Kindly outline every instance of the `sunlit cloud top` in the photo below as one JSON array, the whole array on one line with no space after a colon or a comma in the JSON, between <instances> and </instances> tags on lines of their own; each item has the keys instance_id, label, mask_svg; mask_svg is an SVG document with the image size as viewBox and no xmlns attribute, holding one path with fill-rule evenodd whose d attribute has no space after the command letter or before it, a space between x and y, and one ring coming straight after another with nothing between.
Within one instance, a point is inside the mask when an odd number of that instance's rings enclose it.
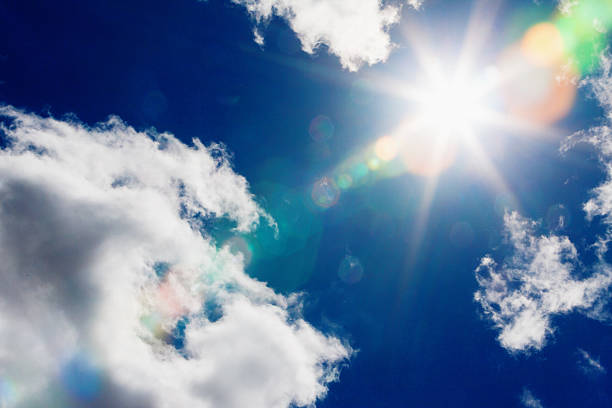
<instances>
[{"instance_id":1,"label":"sunlit cloud top","mask_svg":"<svg viewBox=\"0 0 612 408\"><path fill-rule=\"evenodd\" d=\"M138 132L115 117L91 128L77 121L44 118L5 106L0 108L7 145L0 152L0 327L0 403L1 407L68 406L73 399L84 406L142 406L161 407L196 406L220 408L309 406L326 393L328 383L339 378L338 363L350 356L350 348L337 338L320 333L301 318L299 296L282 296L245 274L246 251L235 251L231 242L217 242L206 227L215 220L228 220L227 234L249 231L273 222L252 197L245 179L233 171L224 150L218 145L205 146L197 139L188 147L172 135Z\"/></svg>"},{"instance_id":2,"label":"sunlit cloud top","mask_svg":"<svg viewBox=\"0 0 612 408\"><path fill-rule=\"evenodd\" d=\"M401 3L384 5L378 0L273 0L269 1L257 0L231 0L236 3L244 5L259 25L255 30L255 41L263 46L265 37L260 26L274 16L278 16L284 18L298 37L304 51L311 54L322 45L328 46L329 52L338 57L343 67L351 71L355 71L365 64L372 65L386 60L394 46L389 35L389 28L400 20ZM414 0L408 2L413 8L419 8L422 2Z\"/></svg>"}]
</instances>

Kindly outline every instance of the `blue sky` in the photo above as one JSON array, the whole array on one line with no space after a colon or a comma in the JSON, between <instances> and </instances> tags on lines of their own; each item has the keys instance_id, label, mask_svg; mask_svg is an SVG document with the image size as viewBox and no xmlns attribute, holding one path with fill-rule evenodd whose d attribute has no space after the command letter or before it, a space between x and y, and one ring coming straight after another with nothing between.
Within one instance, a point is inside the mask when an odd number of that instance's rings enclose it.
<instances>
[{"instance_id":1,"label":"blue sky","mask_svg":"<svg viewBox=\"0 0 612 408\"><path fill-rule=\"evenodd\" d=\"M612 269L608 245L612 232L612 74L609 50L612 4L607 0L543 1L393 0L180 0L81 2L8 1L0 5L0 313L0 407L414 407L611 407L612 330L610 326Z\"/></svg>"}]
</instances>

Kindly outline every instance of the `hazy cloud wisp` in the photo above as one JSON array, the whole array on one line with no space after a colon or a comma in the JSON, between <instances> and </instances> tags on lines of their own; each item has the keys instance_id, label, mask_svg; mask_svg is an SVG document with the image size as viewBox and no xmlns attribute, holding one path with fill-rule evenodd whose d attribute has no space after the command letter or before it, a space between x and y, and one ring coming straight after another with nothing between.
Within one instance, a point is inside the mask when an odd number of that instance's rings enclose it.
<instances>
[{"instance_id":1,"label":"hazy cloud wisp","mask_svg":"<svg viewBox=\"0 0 612 408\"><path fill-rule=\"evenodd\" d=\"M599 360L586 351L582 349L578 349L578 353L579 357L578 364L579 366L585 374L591 374L600 375L606 373L605 367L601 364Z\"/></svg>"},{"instance_id":2,"label":"hazy cloud wisp","mask_svg":"<svg viewBox=\"0 0 612 408\"><path fill-rule=\"evenodd\" d=\"M543 406L540 400L536 398L532 392L528 389L524 389L522 394L521 395L521 402L525 408L543 408Z\"/></svg>"}]
</instances>

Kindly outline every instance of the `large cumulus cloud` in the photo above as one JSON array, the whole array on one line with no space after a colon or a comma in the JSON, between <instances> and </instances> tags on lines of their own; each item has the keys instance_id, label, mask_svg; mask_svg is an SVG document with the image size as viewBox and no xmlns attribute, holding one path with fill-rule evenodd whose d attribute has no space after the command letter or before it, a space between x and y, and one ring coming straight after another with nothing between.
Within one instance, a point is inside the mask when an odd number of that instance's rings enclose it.
<instances>
[{"instance_id":1,"label":"large cumulus cloud","mask_svg":"<svg viewBox=\"0 0 612 408\"><path fill-rule=\"evenodd\" d=\"M21 407L40 406L211 407L281 407L309 405L325 394L327 384L337 378L339 365L352 351L338 339L319 332L300 317L298 296L283 297L245 274L242 257L216 245L206 232L206 224L218 217L232 222L236 231L248 231L261 222L273 223L249 193L246 180L233 171L221 146L205 146L195 139L190 148L169 134L148 134L136 131L115 118L91 128L72 120L44 118L5 106L0 108L7 143L0 153L0 395L0 405Z\"/></svg>"}]
</instances>

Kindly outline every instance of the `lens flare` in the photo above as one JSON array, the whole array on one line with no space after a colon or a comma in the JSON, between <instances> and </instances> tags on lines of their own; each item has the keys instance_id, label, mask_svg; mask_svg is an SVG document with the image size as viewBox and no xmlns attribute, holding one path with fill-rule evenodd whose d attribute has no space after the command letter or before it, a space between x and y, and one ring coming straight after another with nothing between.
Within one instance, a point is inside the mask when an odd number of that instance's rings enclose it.
<instances>
[{"instance_id":1,"label":"lens flare","mask_svg":"<svg viewBox=\"0 0 612 408\"><path fill-rule=\"evenodd\" d=\"M159 340L165 340L168 336L168 331L163 327L164 321L161 315L154 311L149 313L145 314L140 317L140 322L143 327L147 329L150 335Z\"/></svg>"},{"instance_id":2,"label":"lens flare","mask_svg":"<svg viewBox=\"0 0 612 408\"><path fill-rule=\"evenodd\" d=\"M350 188L352 184L352 178L349 174L343 173L338 176L337 180L337 184L342 190L346 190Z\"/></svg>"},{"instance_id":3,"label":"lens flare","mask_svg":"<svg viewBox=\"0 0 612 408\"><path fill-rule=\"evenodd\" d=\"M161 284L158 289L157 300L158 309L162 314L171 318L179 317L187 312L187 307L184 301L185 297L184 296L185 288L180 285L170 274Z\"/></svg>"},{"instance_id":4,"label":"lens flare","mask_svg":"<svg viewBox=\"0 0 612 408\"><path fill-rule=\"evenodd\" d=\"M390 136L384 136L377 141L375 145L375 152L378 158L384 161L389 161L394 159L398 155L399 144L396 139Z\"/></svg>"},{"instance_id":5,"label":"lens flare","mask_svg":"<svg viewBox=\"0 0 612 408\"><path fill-rule=\"evenodd\" d=\"M353 83L350 93L353 102L367 105L385 94L405 103L406 115L395 127L373 135L370 142L347 156L328 171L328 176L315 183L312 192L313 203L328 209L337 202L341 190L356 189L379 180L408 173L426 178L418 216L419 221L413 233L410 254L416 254L424 234L431 204L436 192L440 175L456 163L469 165L492 184L498 194L493 207L501 215L510 210L519 208L519 204L493 162L487 150L496 144L489 139L486 143L481 134L493 128L516 132L518 136L544 136L559 134L551 125L569 116L574 106L581 77L593 69L606 43L606 34L612 26L612 0L580 0L569 14L556 13L548 18L539 11L514 20L507 31L510 44L495 55L490 55L484 48L494 26L496 7L485 1L478 2L483 10L471 16L462 47L455 62L433 55L416 23L403 27L412 46L419 68L418 79L368 76ZM474 231L469 224L459 222L449 232L449 238L456 247L465 247L474 240ZM567 221L564 214L552 211L555 228L562 228ZM479 65L477 58L480 51L488 59ZM480 65L487 68L481 71L474 69Z\"/></svg>"},{"instance_id":6,"label":"lens flare","mask_svg":"<svg viewBox=\"0 0 612 408\"><path fill-rule=\"evenodd\" d=\"M552 62L550 53L546 56L536 60L533 55L534 47L528 51L519 47L513 47L506 51L502 56L499 63L500 71L505 79L500 86L503 99L509 112L519 118L532 122L542 124L551 124L565 117L573 107L577 91L577 74L570 63L563 59Z\"/></svg>"},{"instance_id":7,"label":"lens flare","mask_svg":"<svg viewBox=\"0 0 612 408\"><path fill-rule=\"evenodd\" d=\"M381 165L380 160L376 157L372 157L367 160L367 165L370 170L375 171L379 169Z\"/></svg>"},{"instance_id":8,"label":"lens flare","mask_svg":"<svg viewBox=\"0 0 612 408\"><path fill-rule=\"evenodd\" d=\"M325 208L329 208L335 205L338 201L340 195L340 191L333 180L328 177L324 177L319 180L315 182L311 194L312 199L315 204L320 207Z\"/></svg>"},{"instance_id":9,"label":"lens flare","mask_svg":"<svg viewBox=\"0 0 612 408\"><path fill-rule=\"evenodd\" d=\"M533 63L537 65L549 66L557 64L562 60L565 54L564 44L562 36L557 27L554 24L547 22L537 24L529 29L525 34L521 42L521 48L528 59Z\"/></svg>"},{"instance_id":10,"label":"lens flare","mask_svg":"<svg viewBox=\"0 0 612 408\"><path fill-rule=\"evenodd\" d=\"M572 59L576 71L582 74L587 74L594 69L601 53L607 46L606 32L612 27L612 2L608 0L581 0L572 7L571 12L559 15L554 19L554 23L561 33L568 56Z\"/></svg>"},{"instance_id":11,"label":"lens flare","mask_svg":"<svg viewBox=\"0 0 612 408\"><path fill-rule=\"evenodd\" d=\"M431 133L427 132L420 132L406 136L406 144L400 154L401 160L406 171L421 176L430 177L438 175L449 167L454 163L457 152L457 145L455 141L445 137L432 137Z\"/></svg>"},{"instance_id":12,"label":"lens flare","mask_svg":"<svg viewBox=\"0 0 612 408\"><path fill-rule=\"evenodd\" d=\"M540 22L528 29L519 41L508 49L499 60L499 64L505 78L501 90L509 111L514 116L537 124L548 125L564 118L569 114L574 104L580 77L592 71L606 46L606 33L612 26L612 3L608 0L583 0L571 4L571 8L553 17L550 21Z\"/></svg>"},{"instance_id":13,"label":"lens flare","mask_svg":"<svg viewBox=\"0 0 612 408\"><path fill-rule=\"evenodd\" d=\"M365 163L361 162L350 168L351 174L351 175L355 185L358 185L363 183L367 177L369 173L369 171L368 167Z\"/></svg>"},{"instance_id":14,"label":"lens flare","mask_svg":"<svg viewBox=\"0 0 612 408\"><path fill-rule=\"evenodd\" d=\"M158 262L154 265L167 265L165 273L159 277L158 269L153 268L155 273L142 289L140 300L142 309L139 321L142 329L140 333L143 339L152 344L160 344L167 343L175 326L180 319L198 311L201 307L202 287L199 283L202 279L212 282L216 279L217 271L211 269L204 274L200 269L176 265L170 265L164 262Z\"/></svg>"}]
</instances>

